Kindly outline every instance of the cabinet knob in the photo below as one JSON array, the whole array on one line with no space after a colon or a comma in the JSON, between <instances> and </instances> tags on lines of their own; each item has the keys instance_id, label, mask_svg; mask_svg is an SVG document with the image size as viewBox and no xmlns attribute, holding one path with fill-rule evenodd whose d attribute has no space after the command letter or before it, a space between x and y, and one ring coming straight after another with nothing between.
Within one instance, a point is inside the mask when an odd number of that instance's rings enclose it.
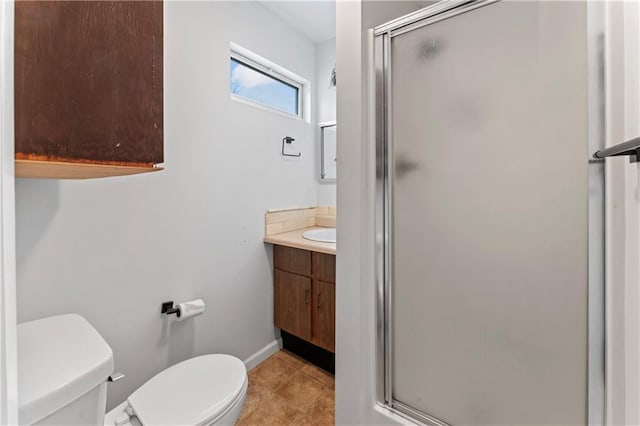
<instances>
[{"instance_id":1,"label":"cabinet knob","mask_svg":"<svg viewBox=\"0 0 640 426\"><path fill-rule=\"evenodd\" d=\"M309 302L309 294L310 290L309 289L305 289L305 304L308 304Z\"/></svg>"}]
</instances>

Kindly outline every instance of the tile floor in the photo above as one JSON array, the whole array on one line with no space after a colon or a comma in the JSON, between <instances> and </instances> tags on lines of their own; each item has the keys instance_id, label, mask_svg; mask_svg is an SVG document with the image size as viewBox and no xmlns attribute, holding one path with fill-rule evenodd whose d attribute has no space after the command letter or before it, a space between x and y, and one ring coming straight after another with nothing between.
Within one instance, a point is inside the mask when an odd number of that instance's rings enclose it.
<instances>
[{"instance_id":1,"label":"tile floor","mask_svg":"<svg viewBox=\"0 0 640 426\"><path fill-rule=\"evenodd\" d=\"M269 358L249 373L249 382L248 393L243 412L235 426L263 425L267 426L294 425L335 425L335 419L334 376L285 350L281 350Z\"/></svg>"}]
</instances>

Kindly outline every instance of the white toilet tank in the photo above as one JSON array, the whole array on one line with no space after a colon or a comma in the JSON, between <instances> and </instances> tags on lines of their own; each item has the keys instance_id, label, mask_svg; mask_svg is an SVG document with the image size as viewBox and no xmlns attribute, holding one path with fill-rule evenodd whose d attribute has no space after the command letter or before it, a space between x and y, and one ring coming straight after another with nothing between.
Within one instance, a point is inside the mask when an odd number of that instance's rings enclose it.
<instances>
[{"instance_id":1,"label":"white toilet tank","mask_svg":"<svg viewBox=\"0 0 640 426\"><path fill-rule=\"evenodd\" d=\"M111 349L99 334L83 317L73 314L56 316L20 324L18 326L18 382L19 424L27 425L102 425L106 406L106 395L107 379L113 371L113 354Z\"/></svg>"}]
</instances>

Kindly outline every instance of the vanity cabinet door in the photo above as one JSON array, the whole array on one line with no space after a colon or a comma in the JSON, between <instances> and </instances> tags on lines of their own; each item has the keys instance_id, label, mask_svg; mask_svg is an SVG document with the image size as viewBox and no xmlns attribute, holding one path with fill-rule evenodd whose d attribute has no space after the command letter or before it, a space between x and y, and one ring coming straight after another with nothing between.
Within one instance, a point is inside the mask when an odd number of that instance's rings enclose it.
<instances>
[{"instance_id":1,"label":"vanity cabinet door","mask_svg":"<svg viewBox=\"0 0 640 426\"><path fill-rule=\"evenodd\" d=\"M311 340L311 279L306 277L275 269L274 285L274 320L275 326L305 340Z\"/></svg>"},{"instance_id":2,"label":"vanity cabinet door","mask_svg":"<svg viewBox=\"0 0 640 426\"><path fill-rule=\"evenodd\" d=\"M335 283L336 267L336 255L327 254L316 252L312 252L312 262L313 274L314 278L321 280L326 282Z\"/></svg>"},{"instance_id":3,"label":"vanity cabinet door","mask_svg":"<svg viewBox=\"0 0 640 426\"><path fill-rule=\"evenodd\" d=\"M293 273L307 276L311 274L312 262L312 254L310 251L301 249L276 245L274 248L274 264L275 268Z\"/></svg>"},{"instance_id":4,"label":"vanity cabinet door","mask_svg":"<svg viewBox=\"0 0 640 426\"><path fill-rule=\"evenodd\" d=\"M314 298L314 305L312 310L313 314L313 332L312 343L331 352L335 352L335 284L317 280L313 282Z\"/></svg>"}]
</instances>

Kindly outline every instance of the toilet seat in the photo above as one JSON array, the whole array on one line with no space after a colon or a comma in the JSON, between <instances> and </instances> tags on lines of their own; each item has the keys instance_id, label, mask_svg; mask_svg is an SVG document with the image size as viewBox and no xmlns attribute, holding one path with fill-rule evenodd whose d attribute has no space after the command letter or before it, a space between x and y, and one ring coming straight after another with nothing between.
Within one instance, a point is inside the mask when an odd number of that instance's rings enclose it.
<instances>
[{"instance_id":1,"label":"toilet seat","mask_svg":"<svg viewBox=\"0 0 640 426\"><path fill-rule=\"evenodd\" d=\"M184 361L159 373L136 390L126 401L142 425L205 425L213 423L227 412L245 393L248 385L245 364L233 356L221 354L201 356Z\"/></svg>"}]
</instances>

